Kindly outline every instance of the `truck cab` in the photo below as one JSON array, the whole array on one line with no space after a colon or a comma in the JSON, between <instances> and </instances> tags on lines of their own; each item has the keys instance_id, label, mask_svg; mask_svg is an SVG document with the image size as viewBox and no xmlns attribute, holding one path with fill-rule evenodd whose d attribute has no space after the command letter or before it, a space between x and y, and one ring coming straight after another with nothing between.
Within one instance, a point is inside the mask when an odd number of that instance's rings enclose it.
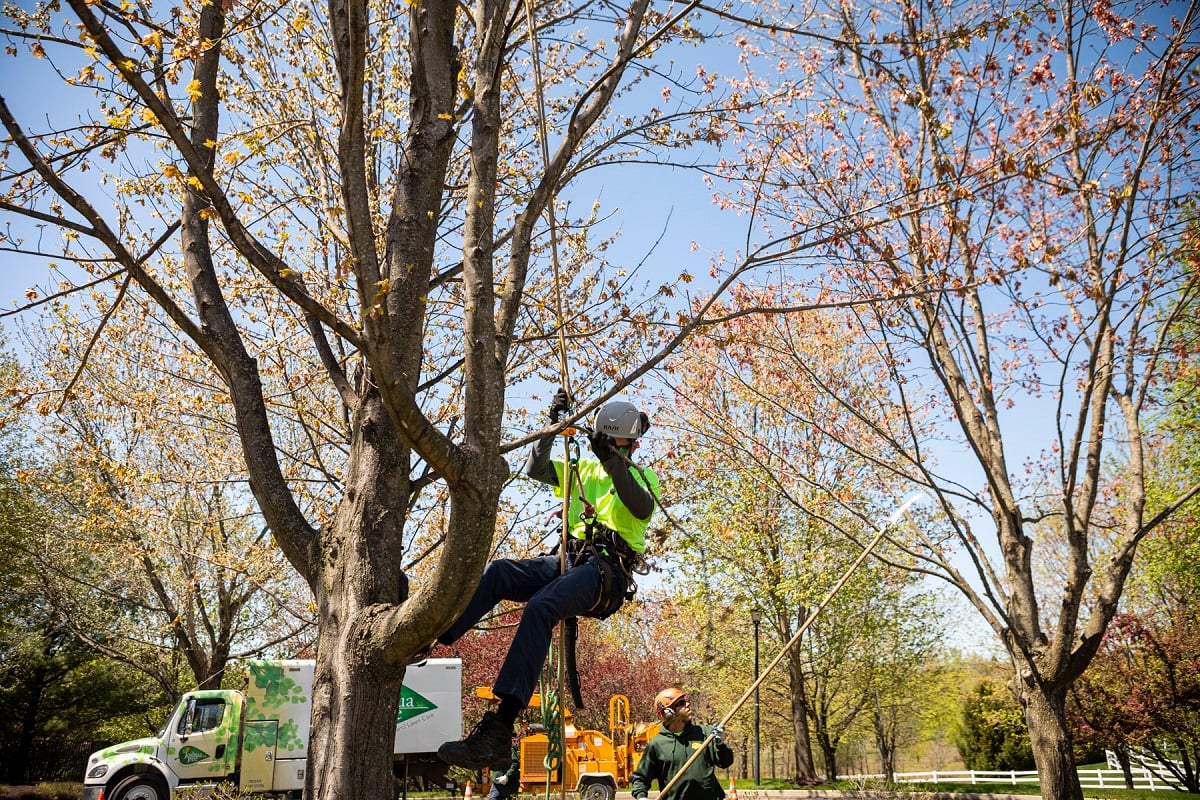
<instances>
[{"instance_id":1,"label":"truck cab","mask_svg":"<svg viewBox=\"0 0 1200 800\"><path fill-rule=\"evenodd\" d=\"M236 771L239 737L245 702L242 692L226 690L198 690L184 695L156 736L120 744L93 754L89 759L83 795L84 800L165 800L180 784L215 781L227 778Z\"/></svg>"}]
</instances>

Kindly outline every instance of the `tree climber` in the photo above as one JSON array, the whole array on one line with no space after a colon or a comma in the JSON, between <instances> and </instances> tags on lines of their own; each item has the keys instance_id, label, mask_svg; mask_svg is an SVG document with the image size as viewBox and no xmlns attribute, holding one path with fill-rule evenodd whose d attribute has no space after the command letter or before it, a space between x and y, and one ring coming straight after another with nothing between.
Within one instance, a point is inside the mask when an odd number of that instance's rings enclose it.
<instances>
[{"instance_id":1,"label":"tree climber","mask_svg":"<svg viewBox=\"0 0 1200 800\"><path fill-rule=\"evenodd\" d=\"M451 645L502 600L526 602L515 636L494 682L493 691L500 701L497 710L488 712L464 740L444 743L437 753L443 761L469 769L505 769L509 765L513 726L520 712L528 705L551 643L554 627L562 620L582 616L607 618L637 589L630 575L645 549L645 533L660 491L658 478L651 469L638 467L630 461L642 435L650 428L648 416L629 402L612 400L597 410L589 437L593 458L580 458L569 463L551 457L555 436L543 437L531 446L523 474L554 487L555 495L562 498L564 485L570 485L566 569L561 573L558 553L518 560L501 559L490 562L475 593L462 616L436 641ZM570 407L570 397L562 388L555 395L549 409L550 423L557 424Z\"/></svg>"}]
</instances>

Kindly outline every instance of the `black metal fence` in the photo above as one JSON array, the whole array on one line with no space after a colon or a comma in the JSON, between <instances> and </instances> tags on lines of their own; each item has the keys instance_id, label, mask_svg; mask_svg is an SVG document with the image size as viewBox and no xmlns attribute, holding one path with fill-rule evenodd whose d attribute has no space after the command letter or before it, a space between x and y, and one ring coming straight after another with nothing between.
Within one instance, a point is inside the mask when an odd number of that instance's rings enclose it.
<instances>
[{"instance_id":1,"label":"black metal fence","mask_svg":"<svg viewBox=\"0 0 1200 800\"><path fill-rule=\"evenodd\" d=\"M0 781L14 785L62 781L82 781L88 756L92 753L114 743L107 741L60 738L36 738L24 753L20 740L0 738Z\"/></svg>"}]
</instances>

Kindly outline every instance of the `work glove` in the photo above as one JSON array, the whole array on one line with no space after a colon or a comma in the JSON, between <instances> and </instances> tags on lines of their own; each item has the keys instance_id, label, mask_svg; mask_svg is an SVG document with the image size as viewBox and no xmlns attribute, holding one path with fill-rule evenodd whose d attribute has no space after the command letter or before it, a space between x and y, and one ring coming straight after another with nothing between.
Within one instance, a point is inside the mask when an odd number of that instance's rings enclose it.
<instances>
[{"instance_id":1,"label":"work glove","mask_svg":"<svg viewBox=\"0 0 1200 800\"><path fill-rule=\"evenodd\" d=\"M594 432L589 435L589 440L593 454L600 462L604 462L618 453L614 446L614 440L607 434L600 432Z\"/></svg>"},{"instance_id":2,"label":"work glove","mask_svg":"<svg viewBox=\"0 0 1200 800\"><path fill-rule=\"evenodd\" d=\"M502 786L507 784L508 780L508 775L504 774L493 777L493 783L497 784Z\"/></svg>"},{"instance_id":3,"label":"work glove","mask_svg":"<svg viewBox=\"0 0 1200 800\"><path fill-rule=\"evenodd\" d=\"M551 424L557 424L565 413L569 411L571 403L571 399L564 388L560 387L553 397L548 413Z\"/></svg>"},{"instance_id":4,"label":"work glove","mask_svg":"<svg viewBox=\"0 0 1200 800\"><path fill-rule=\"evenodd\" d=\"M714 743L719 744L723 741L724 729L718 724L714 724L710 730L710 734Z\"/></svg>"}]
</instances>

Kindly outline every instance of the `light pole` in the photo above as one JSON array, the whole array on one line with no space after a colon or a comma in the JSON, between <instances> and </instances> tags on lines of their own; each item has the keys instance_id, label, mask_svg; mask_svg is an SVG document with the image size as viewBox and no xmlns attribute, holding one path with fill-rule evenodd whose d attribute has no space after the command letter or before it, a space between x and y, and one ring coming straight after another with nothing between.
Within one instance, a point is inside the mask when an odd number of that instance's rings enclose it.
<instances>
[{"instance_id":1,"label":"light pole","mask_svg":"<svg viewBox=\"0 0 1200 800\"><path fill-rule=\"evenodd\" d=\"M751 617L754 628L754 676L755 682L754 741L753 768L753 779L756 786L760 785L760 696L757 684L759 676L759 631L763 613L760 607L756 606L751 609Z\"/></svg>"}]
</instances>

